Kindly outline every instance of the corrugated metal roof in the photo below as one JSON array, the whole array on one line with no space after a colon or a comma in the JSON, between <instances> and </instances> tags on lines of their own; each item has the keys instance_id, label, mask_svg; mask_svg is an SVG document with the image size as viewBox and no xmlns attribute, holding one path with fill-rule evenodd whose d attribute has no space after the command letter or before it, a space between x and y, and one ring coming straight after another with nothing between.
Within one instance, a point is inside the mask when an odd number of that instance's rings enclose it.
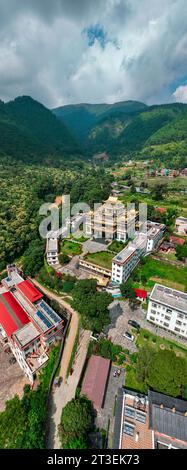
<instances>
[{"instance_id":1,"label":"corrugated metal roof","mask_svg":"<svg viewBox=\"0 0 187 470\"><path fill-rule=\"evenodd\" d=\"M0 323L2 326L8 337L9 337L16 331L20 329L30 321L26 313L25 312L10 292L7 292L0 295Z\"/></svg>"},{"instance_id":2,"label":"corrugated metal roof","mask_svg":"<svg viewBox=\"0 0 187 470\"><path fill-rule=\"evenodd\" d=\"M29 301L34 302L42 298L43 296L29 280L25 280L17 285L17 288L26 296Z\"/></svg>"},{"instance_id":3,"label":"corrugated metal roof","mask_svg":"<svg viewBox=\"0 0 187 470\"><path fill-rule=\"evenodd\" d=\"M184 415L187 411L187 401L167 396L163 394L151 391L149 393L150 419L150 428L158 432L167 436L172 437L179 440L187 442L187 416Z\"/></svg>"},{"instance_id":4,"label":"corrugated metal roof","mask_svg":"<svg viewBox=\"0 0 187 470\"><path fill-rule=\"evenodd\" d=\"M97 409L102 408L108 376L110 367L110 360L94 355L93 354L89 360L82 386L81 393L82 395L86 395L93 403L94 407Z\"/></svg>"}]
</instances>

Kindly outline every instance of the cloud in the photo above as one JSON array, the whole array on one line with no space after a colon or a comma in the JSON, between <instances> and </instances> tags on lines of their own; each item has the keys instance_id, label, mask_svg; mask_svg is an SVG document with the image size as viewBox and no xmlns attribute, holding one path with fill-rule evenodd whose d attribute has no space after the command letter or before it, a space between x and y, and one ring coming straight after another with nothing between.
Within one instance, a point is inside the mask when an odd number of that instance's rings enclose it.
<instances>
[{"instance_id":1,"label":"cloud","mask_svg":"<svg viewBox=\"0 0 187 470\"><path fill-rule=\"evenodd\" d=\"M176 102L178 102L187 103L187 85L183 85L185 86L179 86L175 91L173 94L173 96Z\"/></svg>"},{"instance_id":2,"label":"cloud","mask_svg":"<svg viewBox=\"0 0 187 470\"><path fill-rule=\"evenodd\" d=\"M62 104L84 102L111 102L120 100L133 99L153 103L178 99L176 94L171 95L172 84L184 85L183 78L187 73L187 37L186 28L187 0L151 0L127 0L44 0L0 0L0 98L8 100L22 94L29 94L51 108Z\"/></svg>"}]
</instances>

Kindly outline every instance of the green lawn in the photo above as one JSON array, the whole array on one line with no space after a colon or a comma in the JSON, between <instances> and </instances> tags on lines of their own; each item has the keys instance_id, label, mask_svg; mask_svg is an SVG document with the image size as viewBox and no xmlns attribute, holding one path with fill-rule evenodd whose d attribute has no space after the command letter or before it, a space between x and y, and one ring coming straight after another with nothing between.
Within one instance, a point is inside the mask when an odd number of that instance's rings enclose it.
<instances>
[{"instance_id":1,"label":"green lawn","mask_svg":"<svg viewBox=\"0 0 187 470\"><path fill-rule=\"evenodd\" d=\"M81 236L77 238L72 235L71 239L72 237L72 240L74 240L82 244L83 243L89 239L87 236L87 238L83 236Z\"/></svg>"},{"instance_id":2,"label":"green lawn","mask_svg":"<svg viewBox=\"0 0 187 470\"><path fill-rule=\"evenodd\" d=\"M82 250L81 245L70 240L64 240L61 245L61 253L64 253L70 256L73 256L78 255L82 253Z\"/></svg>"},{"instance_id":3,"label":"green lawn","mask_svg":"<svg viewBox=\"0 0 187 470\"><path fill-rule=\"evenodd\" d=\"M98 265L107 269L111 269L112 267L112 260L114 256L113 254L105 251L101 251L103 252L92 253L88 253L85 257L85 261L86 260Z\"/></svg>"},{"instance_id":4,"label":"green lawn","mask_svg":"<svg viewBox=\"0 0 187 470\"><path fill-rule=\"evenodd\" d=\"M187 267L180 267L162 262L159 260L155 260L150 256L145 259L145 264L141 264L137 269L138 274L147 278L147 282L144 286L151 289L155 282L162 283L167 286L187 292ZM141 279L140 282L141 284Z\"/></svg>"},{"instance_id":5,"label":"green lawn","mask_svg":"<svg viewBox=\"0 0 187 470\"><path fill-rule=\"evenodd\" d=\"M129 243L129 239L128 241L123 243L124 242L115 240L108 246L108 250L112 251L116 253L118 253Z\"/></svg>"},{"instance_id":6,"label":"green lawn","mask_svg":"<svg viewBox=\"0 0 187 470\"><path fill-rule=\"evenodd\" d=\"M177 343L177 342L172 340L168 340L162 337L156 335L149 331L145 329L140 329L140 331L138 335L137 334L136 345L139 349L140 348L146 345L148 345L157 350L159 350L160 346L160 345L164 345L165 349L169 349L174 351L175 353L185 357L187 358L187 347L186 347L181 344Z\"/></svg>"}]
</instances>

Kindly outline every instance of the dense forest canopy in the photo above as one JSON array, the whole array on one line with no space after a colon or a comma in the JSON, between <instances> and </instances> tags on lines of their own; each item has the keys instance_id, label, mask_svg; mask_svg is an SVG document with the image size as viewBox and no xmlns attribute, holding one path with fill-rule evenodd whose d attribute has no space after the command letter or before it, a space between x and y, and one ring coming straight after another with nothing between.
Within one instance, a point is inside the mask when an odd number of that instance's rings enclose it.
<instances>
[{"instance_id":1,"label":"dense forest canopy","mask_svg":"<svg viewBox=\"0 0 187 470\"><path fill-rule=\"evenodd\" d=\"M130 101L113 104L115 105L89 105L85 104L79 105L61 107L53 110L56 116L61 119L80 141L82 146L88 155L94 154L95 152L106 151L114 158L153 158L172 159L177 156L185 161L187 153L187 104L177 103L153 106L148 107L142 103Z\"/></svg>"},{"instance_id":2,"label":"dense forest canopy","mask_svg":"<svg viewBox=\"0 0 187 470\"><path fill-rule=\"evenodd\" d=\"M57 119L53 113L41 104L29 97L30 96L17 97L14 101L6 103L0 102L0 154L9 156L27 162L34 162L45 161L49 163L54 163L59 160L77 156L81 153L80 147L71 133L61 121Z\"/></svg>"},{"instance_id":3,"label":"dense forest canopy","mask_svg":"<svg viewBox=\"0 0 187 470\"><path fill-rule=\"evenodd\" d=\"M40 240L38 231L41 218L39 215L39 207L45 202L54 202L56 195L70 194L72 203L82 201L92 205L95 202L102 202L102 200L107 198L110 192L110 185L111 179L102 169L91 171L85 164L80 168L78 162L68 168L67 166L58 168L43 166L29 165L19 162L12 161L8 163L0 160L0 251L1 255L0 264L0 270L4 269L6 263L11 262L18 258L25 252L28 256L29 266L31 261L28 248L33 240ZM36 255L38 260L37 251L37 242L36 245ZM32 248L31 254L35 252ZM28 263L25 268L28 269Z\"/></svg>"}]
</instances>

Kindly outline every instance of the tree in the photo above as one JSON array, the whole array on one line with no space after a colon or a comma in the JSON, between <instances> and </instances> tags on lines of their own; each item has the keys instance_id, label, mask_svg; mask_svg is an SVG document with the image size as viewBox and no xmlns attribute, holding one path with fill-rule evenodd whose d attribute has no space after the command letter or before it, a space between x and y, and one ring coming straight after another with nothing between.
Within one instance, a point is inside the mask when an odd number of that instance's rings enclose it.
<instances>
[{"instance_id":1,"label":"tree","mask_svg":"<svg viewBox=\"0 0 187 470\"><path fill-rule=\"evenodd\" d=\"M174 351L167 350L163 350L155 351L152 347L146 346L141 348L138 355L137 368L137 379L157 391L168 395L175 396L182 396L187 385L187 367L186 360L181 357L177 357Z\"/></svg>"},{"instance_id":2,"label":"tree","mask_svg":"<svg viewBox=\"0 0 187 470\"><path fill-rule=\"evenodd\" d=\"M0 413L0 449L15 449L24 448L25 433L27 428L27 415L21 401L17 395L11 400L7 401L5 411Z\"/></svg>"},{"instance_id":3,"label":"tree","mask_svg":"<svg viewBox=\"0 0 187 470\"><path fill-rule=\"evenodd\" d=\"M131 279L128 279L126 283L122 283L120 286L120 288L122 295L128 299L129 299L130 304L131 303L135 302L136 298L136 294L134 288L133 289L133 284Z\"/></svg>"},{"instance_id":4,"label":"tree","mask_svg":"<svg viewBox=\"0 0 187 470\"><path fill-rule=\"evenodd\" d=\"M73 399L63 408L61 418L61 422L59 428L59 434L61 442L63 448L72 448L71 446L76 443L77 447L75 448L85 448L84 446L86 445L88 432L93 429L94 419L94 412L92 403L85 397L81 397Z\"/></svg>"},{"instance_id":5,"label":"tree","mask_svg":"<svg viewBox=\"0 0 187 470\"><path fill-rule=\"evenodd\" d=\"M152 197L153 196L156 201L157 199L157 201L162 199L163 197L163 195L166 191L166 187L162 184L156 184L158 185L154 186L152 193Z\"/></svg>"},{"instance_id":6,"label":"tree","mask_svg":"<svg viewBox=\"0 0 187 470\"><path fill-rule=\"evenodd\" d=\"M181 246L182 245L177 245L176 248L176 255L177 259L181 261L185 260L186 257L187 259L187 242L185 242L185 244Z\"/></svg>"},{"instance_id":7,"label":"tree","mask_svg":"<svg viewBox=\"0 0 187 470\"><path fill-rule=\"evenodd\" d=\"M73 302L72 304L74 308L78 310L81 315L81 319L82 325L86 328L91 329L96 332L100 332L104 326L108 324L110 320L109 316L108 307L112 300L112 296L105 292L97 292L97 281L94 279L84 280L78 281L72 291Z\"/></svg>"},{"instance_id":8,"label":"tree","mask_svg":"<svg viewBox=\"0 0 187 470\"><path fill-rule=\"evenodd\" d=\"M60 253L58 257L59 261L61 265L67 264L70 260L67 254L65 253Z\"/></svg>"},{"instance_id":9,"label":"tree","mask_svg":"<svg viewBox=\"0 0 187 470\"><path fill-rule=\"evenodd\" d=\"M28 249L25 251L23 265L23 270L25 275L28 276L34 277L40 270L44 263L44 242L40 240L33 240L30 244Z\"/></svg>"},{"instance_id":10,"label":"tree","mask_svg":"<svg viewBox=\"0 0 187 470\"><path fill-rule=\"evenodd\" d=\"M183 388L187 383L187 368L186 359L179 357L177 357L174 351L166 350L160 350L156 355L150 365L148 373L148 377L147 381L149 386L158 391L175 397L182 395Z\"/></svg>"}]
</instances>

